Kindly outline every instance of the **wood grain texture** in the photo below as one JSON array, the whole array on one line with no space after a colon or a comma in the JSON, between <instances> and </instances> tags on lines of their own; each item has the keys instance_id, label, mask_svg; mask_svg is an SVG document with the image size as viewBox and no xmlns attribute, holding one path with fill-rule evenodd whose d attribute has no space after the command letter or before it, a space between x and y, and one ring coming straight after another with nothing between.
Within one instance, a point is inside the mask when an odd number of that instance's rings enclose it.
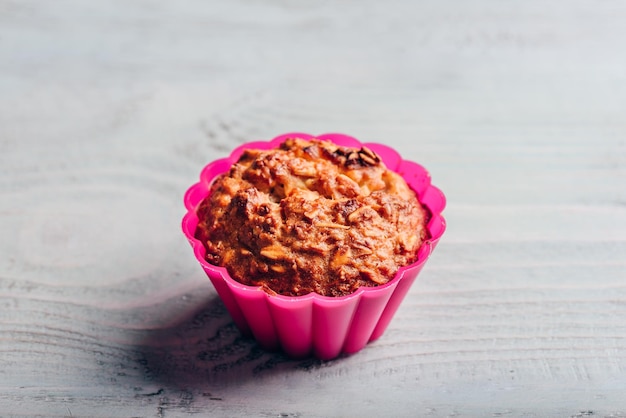
<instances>
[{"instance_id":1,"label":"wood grain texture","mask_svg":"<svg viewBox=\"0 0 626 418\"><path fill-rule=\"evenodd\" d=\"M257 416L313 417L332 416L433 416L626 417L626 54L626 7L622 1L394 1L300 2L240 0L226 2L111 1L107 2L0 0L0 416L92 417ZM183 194L207 161L226 155L237 144L286 132L345 132L366 141L381 141L401 150L403 157L424 163L448 198L448 231L383 337L356 355L325 362L310 359L298 361L261 350L253 341L241 337L192 255L179 228Z\"/></svg>"}]
</instances>

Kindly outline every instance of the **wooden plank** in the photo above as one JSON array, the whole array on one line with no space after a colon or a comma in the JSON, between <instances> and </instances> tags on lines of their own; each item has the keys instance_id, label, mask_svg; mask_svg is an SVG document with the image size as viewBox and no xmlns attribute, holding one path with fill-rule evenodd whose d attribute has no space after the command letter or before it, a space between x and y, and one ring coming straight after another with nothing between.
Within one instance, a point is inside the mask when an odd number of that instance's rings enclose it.
<instances>
[{"instance_id":1,"label":"wooden plank","mask_svg":"<svg viewBox=\"0 0 626 418\"><path fill-rule=\"evenodd\" d=\"M88 3L71 0L52 3L0 0L0 416L134 416L514 416L545 417L626 416L626 123L626 56L622 53L626 32L623 1L429 2L200 2L133 1ZM180 230L183 192L195 181L202 166L248 140L267 139L287 131L348 133L366 141L384 142L427 167L448 198L448 231L383 337L359 353L327 362L291 359L261 350L254 341L241 337L191 253Z\"/></svg>"}]
</instances>

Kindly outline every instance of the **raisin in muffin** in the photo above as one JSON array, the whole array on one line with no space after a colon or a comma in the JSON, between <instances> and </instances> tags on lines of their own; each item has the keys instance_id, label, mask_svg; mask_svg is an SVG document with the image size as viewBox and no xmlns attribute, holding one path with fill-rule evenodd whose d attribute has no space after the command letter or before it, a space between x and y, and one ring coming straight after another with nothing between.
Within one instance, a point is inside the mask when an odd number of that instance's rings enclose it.
<instances>
[{"instance_id":1,"label":"raisin in muffin","mask_svg":"<svg viewBox=\"0 0 626 418\"><path fill-rule=\"evenodd\" d=\"M195 235L205 246L208 263L226 267L232 278L246 285L263 287L267 292L298 297L313 292L326 296L344 296L363 286L376 286L390 281L399 268L416 261L418 249L428 237L427 225L429 214L400 175L387 169L379 157L365 146L358 149L339 146L325 140L289 138L277 148L268 150L247 149L228 172L221 176L212 184L209 196L198 207L197 213L199 220Z\"/></svg>"}]
</instances>

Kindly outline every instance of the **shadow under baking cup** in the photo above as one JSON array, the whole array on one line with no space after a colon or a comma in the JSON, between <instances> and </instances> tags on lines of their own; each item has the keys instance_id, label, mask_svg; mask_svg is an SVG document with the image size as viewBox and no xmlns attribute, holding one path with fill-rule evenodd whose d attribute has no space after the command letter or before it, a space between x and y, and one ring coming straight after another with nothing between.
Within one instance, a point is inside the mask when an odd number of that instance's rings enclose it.
<instances>
[{"instance_id":1,"label":"shadow under baking cup","mask_svg":"<svg viewBox=\"0 0 626 418\"><path fill-rule=\"evenodd\" d=\"M326 134L317 136L301 133L289 133L277 137L270 141L249 142L235 149L229 157L211 162L201 171L200 181L189 188L183 198L187 212L183 219L182 228L193 249L195 255L242 334L254 337L263 348L270 350L282 349L287 355L296 358L314 356L323 360L333 359L343 353L350 354L359 351L368 343L377 339L383 334L405 296L445 231L446 225L442 213L446 203L444 194L432 184L429 173L419 164L403 159L395 150L382 144L372 143L363 144L354 138L341 134ZM229 170L245 149L270 149L278 147L285 139L295 137L306 139L316 138L330 141L338 145L359 148L364 145L379 155L387 167L401 175L417 195L420 201L432 214L427 226L430 238L420 247L416 262L399 269L395 277L386 284L374 287L362 287L349 295L338 297L328 297L313 293L302 296L271 295L259 287L244 285L231 278L226 269L208 263L205 258L206 252L203 244L194 237L198 221L196 210L200 203L208 196L211 184L217 176Z\"/></svg>"}]
</instances>

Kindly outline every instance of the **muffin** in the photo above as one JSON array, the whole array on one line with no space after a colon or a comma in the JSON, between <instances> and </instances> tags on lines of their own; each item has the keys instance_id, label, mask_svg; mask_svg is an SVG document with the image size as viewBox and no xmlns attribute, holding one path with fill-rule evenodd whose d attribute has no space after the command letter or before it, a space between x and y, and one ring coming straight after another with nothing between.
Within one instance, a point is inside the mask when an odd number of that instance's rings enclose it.
<instances>
[{"instance_id":1,"label":"muffin","mask_svg":"<svg viewBox=\"0 0 626 418\"><path fill-rule=\"evenodd\" d=\"M263 287L267 292L291 296L301 296L313 292L326 296L346 296L362 286L378 286L391 280L399 268L415 261L418 250L429 234L426 227L429 215L402 177L387 168L378 155L367 147L355 148L339 146L326 140L288 138L277 148L268 150L246 149L228 172L216 179L207 197L196 210L199 220L195 235L205 246L208 263L226 267L231 277L243 284Z\"/></svg>"},{"instance_id":2,"label":"muffin","mask_svg":"<svg viewBox=\"0 0 626 418\"><path fill-rule=\"evenodd\" d=\"M281 349L290 356L298 358L313 355L322 359L332 359L343 353L354 353L382 335L404 297L445 230L445 221L441 214L445 206L444 194L431 184L429 173L419 164L402 159L396 151L382 144L362 144L354 138L339 134L312 135L296 133L282 135L270 141L247 143L234 150L229 157L213 161L202 170L200 182L190 187L185 195L186 214L182 226L196 256L241 332L254 337L262 347L270 350Z\"/></svg>"}]
</instances>

